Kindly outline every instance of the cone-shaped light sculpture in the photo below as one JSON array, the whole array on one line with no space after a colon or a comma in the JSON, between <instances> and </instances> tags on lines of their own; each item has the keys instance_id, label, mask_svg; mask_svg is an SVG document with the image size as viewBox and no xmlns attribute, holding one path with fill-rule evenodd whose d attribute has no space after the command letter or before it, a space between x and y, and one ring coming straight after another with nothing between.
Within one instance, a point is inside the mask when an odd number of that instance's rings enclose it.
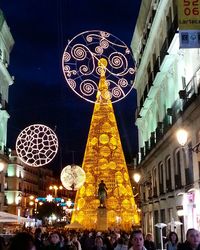
<instances>
[{"instance_id":1,"label":"cone-shaped light sculpture","mask_svg":"<svg viewBox=\"0 0 200 250\"><path fill-rule=\"evenodd\" d=\"M92 118L82 166L86 174L86 179L85 183L80 190L77 191L74 210L72 216L72 222L77 221L86 229L96 228L97 218L97 211L100 204L98 197L98 186L102 179L107 187L107 197L106 201L107 219L107 223L108 227L120 226L121 229L129 230L133 226L139 225L140 219L135 202L129 177L124 155L121 143L116 121L112 104L109 97L108 84L107 85L105 74L107 63L105 59L99 59L99 65L102 69L99 84L99 89L97 95L97 100L95 104Z\"/></svg>"}]
</instances>

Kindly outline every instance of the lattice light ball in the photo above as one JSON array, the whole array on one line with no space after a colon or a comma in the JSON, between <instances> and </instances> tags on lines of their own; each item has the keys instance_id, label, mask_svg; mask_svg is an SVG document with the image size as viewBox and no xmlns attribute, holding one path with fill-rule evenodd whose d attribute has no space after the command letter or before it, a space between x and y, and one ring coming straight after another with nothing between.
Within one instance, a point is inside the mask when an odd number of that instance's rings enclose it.
<instances>
[{"instance_id":1,"label":"lattice light ball","mask_svg":"<svg viewBox=\"0 0 200 250\"><path fill-rule=\"evenodd\" d=\"M20 133L16 141L16 150L17 154L19 157L24 163L33 167L39 167L48 164L55 156L57 152L58 148L58 140L56 135L53 130L46 126L41 124L35 124L27 127Z\"/></svg>"},{"instance_id":2,"label":"lattice light ball","mask_svg":"<svg viewBox=\"0 0 200 250\"><path fill-rule=\"evenodd\" d=\"M99 59L106 61L105 69L105 73L108 89L108 98L114 103L124 98L130 92L133 87L135 72L135 63L131 52L127 45L118 38L108 32L96 30L82 32L76 36L69 42L64 51L62 61L63 73L68 84L73 91L82 98L90 102L95 103L96 99L101 71L101 65L99 65Z\"/></svg>"},{"instance_id":3,"label":"lattice light ball","mask_svg":"<svg viewBox=\"0 0 200 250\"><path fill-rule=\"evenodd\" d=\"M67 165L61 172L60 178L63 186L68 190L76 190L80 189L83 185L86 179L86 177L85 173L83 169L77 165Z\"/></svg>"}]
</instances>

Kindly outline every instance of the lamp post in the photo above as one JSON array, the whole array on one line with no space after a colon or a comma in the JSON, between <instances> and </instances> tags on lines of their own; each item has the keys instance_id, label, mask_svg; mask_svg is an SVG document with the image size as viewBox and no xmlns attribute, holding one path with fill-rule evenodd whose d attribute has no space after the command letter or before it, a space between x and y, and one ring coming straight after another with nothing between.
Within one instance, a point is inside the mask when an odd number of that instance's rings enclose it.
<instances>
[{"instance_id":1,"label":"lamp post","mask_svg":"<svg viewBox=\"0 0 200 250\"><path fill-rule=\"evenodd\" d=\"M168 225L164 223L158 223L154 225L156 226L154 227L156 227L160 230L160 234L161 246L161 250L163 250L163 240L162 229Z\"/></svg>"},{"instance_id":2,"label":"lamp post","mask_svg":"<svg viewBox=\"0 0 200 250\"><path fill-rule=\"evenodd\" d=\"M57 197L57 194L58 190L62 190L63 188L63 186L59 185L61 186L54 185L50 185L49 188L49 190L55 191L54 192L55 197Z\"/></svg>"},{"instance_id":3,"label":"lamp post","mask_svg":"<svg viewBox=\"0 0 200 250\"><path fill-rule=\"evenodd\" d=\"M171 220L172 221L167 224L169 225L171 230L169 231L176 232L177 225L178 226L179 226L183 224L184 223L182 223L179 221L175 221L173 217Z\"/></svg>"},{"instance_id":4,"label":"lamp post","mask_svg":"<svg viewBox=\"0 0 200 250\"><path fill-rule=\"evenodd\" d=\"M139 171L135 170L134 169L133 178L134 182L133 191L134 198L137 205L137 211L140 218L141 218L141 203L140 190L140 185L139 183L141 179L141 173ZM141 223L141 219L140 220L140 225Z\"/></svg>"}]
</instances>

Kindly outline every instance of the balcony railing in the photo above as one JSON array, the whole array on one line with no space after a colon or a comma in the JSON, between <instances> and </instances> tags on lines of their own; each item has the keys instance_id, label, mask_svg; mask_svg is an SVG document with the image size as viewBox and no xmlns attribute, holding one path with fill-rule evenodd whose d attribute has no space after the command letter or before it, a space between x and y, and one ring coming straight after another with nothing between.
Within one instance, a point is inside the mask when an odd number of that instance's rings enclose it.
<instances>
[{"instance_id":1,"label":"balcony railing","mask_svg":"<svg viewBox=\"0 0 200 250\"><path fill-rule=\"evenodd\" d=\"M200 93L199 88L200 90L200 79L198 78L200 69L199 69L192 78L184 90L184 98L180 99L180 98L175 101L171 108L167 110L166 114L164 117L162 122L158 122L158 124L156 130L152 132L150 138L145 143L145 149L144 151L144 147L141 152L141 160L144 160L146 156L156 145L163 137L163 136L169 128L173 125L186 109L194 100ZM155 136L155 143L153 143L154 140L152 136L153 132Z\"/></svg>"}]
</instances>

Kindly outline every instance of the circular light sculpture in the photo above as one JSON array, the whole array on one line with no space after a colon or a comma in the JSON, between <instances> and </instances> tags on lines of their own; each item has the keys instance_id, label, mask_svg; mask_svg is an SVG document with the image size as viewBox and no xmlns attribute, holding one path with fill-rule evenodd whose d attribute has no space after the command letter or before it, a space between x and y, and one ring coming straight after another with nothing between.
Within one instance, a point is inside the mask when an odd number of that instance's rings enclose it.
<instances>
[{"instance_id":1,"label":"circular light sculpture","mask_svg":"<svg viewBox=\"0 0 200 250\"><path fill-rule=\"evenodd\" d=\"M67 165L62 171L60 177L62 184L67 190L76 190L80 189L83 185L86 179L86 177L85 173L83 169L77 165Z\"/></svg>"},{"instance_id":2,"label":"circular light sculpture","mask_svg":"<svg viewBox=\"0 0 200 250\"><path fill-rule=\"evenodd\" d=\"M111 102L116 102L124 98L130 92L133 87L135 72L135 63L131 52L127 45L118 38L108 32L96 30L86 31L77 35L69 42L64 51L62 61L63 73L68 84L73 91L82 98L95 104L97 95L99 79L100 79L102 65L99 65L100 59L106 62L105 69L105 73L108 89L108 96Z\"/></svg>"},{"instance_id":3,"label":"circular light sculpture","mask_svg":"<svg viewBox=\"0 0 200 250\"><path fill-rule=\"evenodd\" d=\"M27 127L20 133L16 141L16 151L18 156L24 163L33 167L39 167L48 164L55 156L57 152L58 148L58 140L56 135L53 130L46 126L41 124L35 124Z\"/></svg>"}]
</instances>

